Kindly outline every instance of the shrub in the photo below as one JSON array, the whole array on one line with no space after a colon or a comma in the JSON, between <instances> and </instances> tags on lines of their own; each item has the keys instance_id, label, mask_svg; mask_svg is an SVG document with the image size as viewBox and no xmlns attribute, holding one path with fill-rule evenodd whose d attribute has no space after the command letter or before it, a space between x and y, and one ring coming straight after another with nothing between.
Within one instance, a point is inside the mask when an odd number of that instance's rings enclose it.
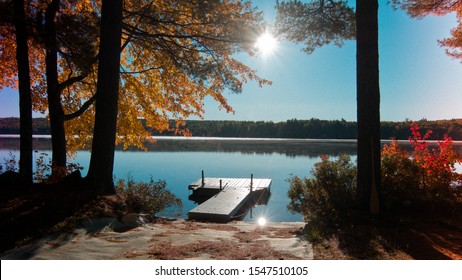
<instances>
[{"instance_id":1,"label":"shrub","mask_svg":"<svg viewBox=\"0 0 462 280\"><path fill-rule=\"evenodd\" d=\"M412 199L420 189L419 176L418 176L420 169L418 165L403 148L399 145L397 141L393 140L390 145L384 145L381 158L382 178L382 192L387 201L402 201Z\"/></svg>"},{"instance_id":2,"label":"shrub","mask_svg":"<svg viewBox=\"0 0 462 280\"><path fill-rule=\"evenodd\" d=\"M287 209L293 213L297 212L302 213L306 221L321 218L327 220L336 220L340 214L345 213L353 204L356 187L355 179L357 174L355 165L351 163L351 158L347 155L340 155L337 160L331 161L328 156L321 156L321 162L315 164L312 174L312 178L306 178L302 179L296 175L288 180L290 184L288 195L291 201Z\"/></svg>"},{"instance_id":3,"label":"shrub","mask_svg":"<svg viewBox=\"0 0 462 280\"><path fill-rule=\"evenodd\" d=\"M454 152L452 145L452 139L446 135L444 135L444 141L437 141L437 148L430 149L426 140L430 137L432 131L428 130L424 137L421 136L418 125L415 122L411 127L412 135L409 140L414 150L412 156L413 161L419 166L421 170L420 174L421 186L424 188L436 189L447 188L454 182L460 180L460 176L455 171L455 164L460 162L459 156Z\"/></svg>"},{"instance_id":4,"label":"shrub","mask_svg":"<svg viewBox=\"0 0 462 280\"><path fill-rule=\"evenodd\" d=\"M43 183L55 183L74 172L84 168L77 163L68 163L66 167L55 167L54 177L52 174L52 164L51 159L47 153L35 151L36 155L35 170L33 174L33 178L34 182ZM5 167L5 171L11 171L18 172L18 168L19 163L16 159L15 155L11 152L9 152L9 157L4 159L4 164L0 166L0 174L3 169L3 165Z\"/></svg>"},{"instance_id":5,"label":"shrub","mask_svg":"<svg viewBox=\"0 0 462 280\"><path fill-rule=\"evenodd\" d=\"M443 141L437 141L437 148L430 148L427 139L432 134L430 130L422 137L417 124L412 124L411 129L411 135L409 139L413 153L406 152L396 141L384 146L381 157L382 190L383 200L388 207L388 211L392 207L396 210L400 210L401 206L413 206L417 211L437 208L443 211L448 210L453 211L462 204L462 196L461 175L456 172L455 165L460 162L459 156L454 151L452 145L452 139L446 136ZM305 219L322 223L338 221L339 215L348 215L349 211L354 203L355 191L356 166L352 163L349 156L341 155L337 160L332 161L326 156L321 156L321 162L316 163L311 178L302 179L296 176L289 179L290 187L288 193L290 200L288 207L289 211L301 213Z\"/></svg>"},{"instance_id":6,"label":"shrub","mask_svg":"<svg viewBox=\"0 0 462 280\"><path fill-rule=\"evenodd\" d=\"M415 123L411 125L411 135L409 138L412 150L411 154L405 152L403 148L399 146L398 142L393 140L390 145L385 145L382 154L382 187L385 198L392 202L402 203L404 201L424 203L428 205L457 202L457 192L453 185L461 182L461 175L456 172L455 164L460 163L460 159L452 147L452 139L445 134L443 141L437 141L437 147L431 149L427 141L433 131L427 131L423 137L420 131L419 126Z\"/></svg>"},{"instance_id":7,"label":"shrub","mask_svg":"<svg viewBox=\"0 0 462 280\"><path fill-rule=\"evenodd\" d=\"M169 209L175 212L175 214L180 215L182 208L182 201L169 191L167 188L166 182L162 180L158 181L154 181L151 177L149 183L141 182L135 182L132 177L127 180L119 180L116 185L116 193L124 199L125 203L125 212L130 213L141 213L154 215L165 210Z\"/></svg>"},{"instance_id":8,"label":"shrub","mask_svg":"<svg viewBox=\"0 0 462 280\"><path fill-rule=\"evenodd\" d=\"M16 172L18 168L17 169L18 163L14 154L10 151L9 154L8 158L3 158L4 161L5 171L12 171ZM0 169L0 170L1 171L3 168ZM2 167L1 165L0 167Z\"/></svg>"},{"instance_id":9,"label":"shrub","mask_svg":"<svg viewBox=\"0 0 462 280\"><path fill-rule=\"evenodd\" d=\"M66 167L55 167L52 173L52 163L51 159L48 154L43 152L39 153L36 151L37 155L36 156L36 170L33 175L33 181L41 183L54 183L58 182L64 178L65 176L69 175L75 171L84 169L77 163L68 163Z\"/></svg>"}]
</instances>

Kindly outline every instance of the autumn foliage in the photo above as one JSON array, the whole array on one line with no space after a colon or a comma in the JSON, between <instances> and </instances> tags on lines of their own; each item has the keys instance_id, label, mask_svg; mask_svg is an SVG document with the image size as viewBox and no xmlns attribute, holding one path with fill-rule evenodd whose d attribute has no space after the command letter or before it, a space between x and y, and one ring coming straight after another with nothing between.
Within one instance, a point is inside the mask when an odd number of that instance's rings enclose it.
<instances>
[{"instance_id":1,"label":"autumn foliage","mask_svg":"<svg viewBox=\"0 0 462 280\"><path fill-rule=\"evenodd\" d=\"M457 155L452 146L453 140L446 135L443 140L436 141L436 145L431 146L428 139L433 131L428 130L423 136L417 123L411 125L411 135L409 139L412 150L410 154L393 139L390 145L385 145L382 152L382 178L384 195L392 201L400 200L402 202L412 203L412 201L419 200L426 202L432 202L449 199L455 194L455 185L459 185L462 179L461 175L456 172L456 164L460 164L460 157Z\"/></svg>"},{"instance_id":2,"label":"autumn foliage","mask_svg":"<svg viewBox=\"0 0 462 280\"><path fill-rule=\"evenodd\" d=\"M397 212L402 214L409 210L422 211L434 210L454 212L462 206L462 194L461 190L462 175L456 172L456 165L460 163L460 156L453 150L451 138L447 136L442 140L431 144L428 140L432 132L428 131L422 135L419 126L415 123L410 127L411 135L409 139L410 147L401 145L395 139L389 144L384 145L381 155L381 173L383 198L382 209L386 212ZM356 189L357 168L351 161L349 156L343 155L334 160L322 155L320 162L316 163L311 178L302 178L295 176L289 179L290 187L288 193L290 201L288 209L293 212L299 212L308 220L323 224L330 221L338 222L343 217L348 216L353 208Z\"/></svg>"},{"instance_id":3,"label":"autumn foliage","mask_svg":"<svg viewBox=\"0 0 462 280\"><path fill-rule=\"evenodd\" d=\"M456 14L458 25L451 30L451 36L439 41L439 44L446 49L446 53L450 56L457 59L462 59L462 2L457 0L392 0L393 6L405 9L411 17L421 18L428 15L432 15L443 16L452 13Z\"/></svg>"},{"instance_id":4,"label":"autumn foliage","mask_svg":"<svg viewBox=\"0 0 462 280\"><path fill-rule=\"evenodd\" d=\"M254 55L254 41L266 26L261 13L257 12L250 2L235 1L169 0L152 1L124 1L120 74L121 78L117 130L117 142L125 147L132 146L142 147L145 140L151 133L140 124L139 119L144 119L150 128L160 132L167 131L185 134L189 131L179 128L187 117L194 116L202 117L205 97L216 101L219 107L229 112L234 112L225 96L226 92L241 93L243 84L253 80L261 86L271 82L259 77L255 71L235 58L234 54L240 52ZM54 20L56 25L58 85L61 104L65 120L66 144L69 151L89 146L93 132L94 112L93 102L96 89L100 15L100 1L85 1L61 0ZM31 78L34 110L46 114L48 109L45 54L47 50L45 28L41 23L52 1L27 1L26 8L30 39ZM1 49L0 54L0 90L6 87L17 88L14 28L7 19L1 19L0 24ZM177 123L169 122L173 118Z\"/></svg>"}]
</instances>

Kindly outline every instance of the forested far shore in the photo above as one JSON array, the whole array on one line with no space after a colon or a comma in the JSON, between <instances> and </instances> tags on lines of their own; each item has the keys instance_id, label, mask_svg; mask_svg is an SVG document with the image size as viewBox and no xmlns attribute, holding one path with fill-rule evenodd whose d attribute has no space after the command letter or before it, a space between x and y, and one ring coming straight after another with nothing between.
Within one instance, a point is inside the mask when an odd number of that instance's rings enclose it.
<instances>
[{"instance_id":1,"label":"forested far shore","mask_svg":"<svg viewBox=\"0 0 462 280\"><path fill-rule=\"evenodd\" d=\"M218 121L192 120L186 121L185 127L191 132L192 136L215 137L269 138L321 139L357 139L357 126L356 122L341 120L322 120L313 118L308 120L301 120L293 119L282 122L262 121ZM414 121L408 120L400 122L381 122L381 139L408 139L410 135L410 125L414 122L418 123L422 133L432 130L429 140L436 140L443 139L446 134L454 140L462 140L462 119L442 120L424 120ZM0 134L19 134L19 118L0 118ZM46 135L50 134L50 127L47 118L35 118L33 121L33 134L38 135ZM170 136L175 135L173 131L168 131L161 133L155 130L147 128L151 131L151 136ZM140 120L143 124L145 120Z\"/></svg>"}]
</instances>

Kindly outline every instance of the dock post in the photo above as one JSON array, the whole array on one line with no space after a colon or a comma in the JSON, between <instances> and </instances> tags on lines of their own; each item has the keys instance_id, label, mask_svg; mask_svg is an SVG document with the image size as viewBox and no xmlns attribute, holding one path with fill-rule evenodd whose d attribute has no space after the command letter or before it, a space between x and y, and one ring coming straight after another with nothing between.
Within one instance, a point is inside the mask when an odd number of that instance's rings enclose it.
<instances>
[{"instance_id":1,"label":"dock post","mask_svg":"<svg viewBox=\"0 0 462 280\"><path fill-rule=\"evenodd\" d=\"M202 170L201 174L202 172L202 186L206 185L205 184L204 170Z\"/></svg>"},{"instance_id":2,"label":"dock post","mask_svg":"<svg viewBox=\"0 0 462 280\"><path fill-rule=\"evenodd\" d=\"M221 180L220 178L219 183L220 190L222 190L222 178Z\"/></svg>"},{"instance_id":3,"label":"dock post","mask_svg":"<svg viewBox=\"0 0 462 280\"><path fill-rule=\"evenodd\" d=\"M253 190L253 174L251 174L250 190L251 193Z\"/></svg>"}]
</instances>

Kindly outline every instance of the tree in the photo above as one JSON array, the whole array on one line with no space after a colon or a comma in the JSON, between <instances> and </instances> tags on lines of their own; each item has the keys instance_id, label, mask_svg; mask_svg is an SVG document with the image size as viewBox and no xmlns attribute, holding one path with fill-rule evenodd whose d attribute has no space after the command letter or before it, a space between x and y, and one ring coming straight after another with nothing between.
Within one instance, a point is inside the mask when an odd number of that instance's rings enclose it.
<instances>
[{"instance_id":1,"label":"tree","mask_svg":"<svg viewBox=\"0 0 462 280\"><path fill-rule=\"evenodd\" d=\"M276 31L290 41L298 43L305 43L304 51L310 55L315 49L331 43L341 47L345 40L350 40L355 38L355 14L346 1L338 0L314 0L307 3L295 0L284 2L277 2L276 6L277 12L276 27Z\"/></svg>"},{"instance_id":2,"label":"tree","mask_svg":"<svg viewBox=\"0 0 462 280\"><path fill-rule=\"evenodd\" d=\"M440 45L446 48L446 53L450 56L457 59L462 59L462 2L455 0L393 0L392 2L395 8L399 7L407 11L410 17L421 18L427 15L436 15L441 16L455 12L458 20L458 26L451 30L451 37L439 41Z\"/></svg>"},{"instance_id":3,"label":"tree","mask_svg":"<svg viewBox=\"0 0 462 280\"><path fill-rule=\"evenodd\" d=\"M29 60L27 40L28 40L24 7L24 0L13 0L16 41L16 57L18 69L19 94L20 120L20 154L19 169L22 179L28 184L32 184L32 155L33 151L32 144L32 102L30 82Z\"/></svg>"},{"instance_id":4,"label":"tree","mask_svg":"<svg viewBox=\"0 0 462 280\"><path fill-rule=\"evenodd\" d=\"M76 113L66 115L63 106L64 101L69 101L69 97L63 96L64 89L69 91L74 84L81 81L87 76L92 65L89 60L96 61L94 50L98 39L94 34L98 27L95 23L96 13L93 13L76 1L54 0L52 1L29 1L23 6L25 10L24 23L30 36L29 42L31 61L31 77L33 89L33 106L35 110L43 113L48 110L51 125L52 145L52 163L54 175L63 175L66 165L66 142L64 121L77 116ZM0 58L3 67L0 69L4 75L1 86L15 87L17 68L10 66L10 55L16 47L8 43L9 39L14 37L14 31L7 20L1 22L2 34L2 51ZM74 91L66 96L73 96L73 100L81 99L86 96L80 93L85 91ZM72 26L79 26L78 30Z\"/></svg>"},{"instance_id":5,"label":"tree","mask_svg":"<svg viewBox=\"0 0 462 280\"><path fill-rule=\"evenodd\" d=\"M205 1L201 0L187 1L162 0L154 3L147 1L135 1L126 3L123 30L124 50L122 56L121 78L122 82L120 109L120 124L118 132L123 135L125 144L142 147L143 136L149 136L137 119L144 118L147 125L158 131L172 130L178 133L183 133L179 128L186 118L192 115L201 117L203 113L203 101L206 96L212 97L227 111L232 111L223 94L226 89L236 93L241 92L243 83L254 79L261 85L270 83L258 77L254 71L232 57L233 53L241 51L252 53L254 41L258 31L264 29L260 14L254 12L250 4L237 1ZM169 119L177 120L175 126L170 126ZM130 106L130 104L139 104L139 106Z\"/></svg>"},{"instance_id":6,"label":"tree","mask_svg":"<svg viewBox=\"0 0 462 280\"><path fill-rule=\"evenodd\" d=\"M206 1L202 0L186 1L161 0L155 1L144 1L124 1L124 9L120 72L121 76L118 120L116 141L127 146L134 145L141 148L149 133L138 119L143 118L150 128L160 131L170 130L177 133L189 133L186 129L179 128L186 118L191 115L202 116L204 98L208 95L218 102L221 108L233 112L223 94L226 89L236 93L241 92L243 83L254 79L261 85L271 83L262 79L251 69L232 57L235 52L244 51L253 55L254 40L265 27L260 13L255 12L250 3L238 1ZM98 27L100 7L92 1L62 1L55 18L58 58L58 95L61 102L62 110L57 109L59 122L65 121L66 148L72 150L89 146L93 129L95 108L91 106L96 98L97 69L94 62L100 57L91 47L99 43L98 36L83 36L69 26L78 25L83 34L91 33L91 28L85 26ZM43 113L47 108L47 89L45 77L39 75L35 80L34 93L34 107ZM34 23L37 29L37 39L33 46L43 50L46 26ZM35 5L31 13L40 17L53 2L41 2L41 6ZM33 64L45 72L46 65L43 60L34 60ZM170 118L177 119L176 123L169 122ZM63 149L58 149L60 154L64 154ZM87 44L88 39L95 44ZM80 66L81 61L88 62ZM57 137L61 143L63 138Z\"/></svg>"},{"instance_id":7,"label":"tree","mask_svg":"<svg viewBox=\"0 0 462 280\"><path fill-rule=\"evenodd\" d=\"M358 206L362 209L368 209L376 215L379 211L379 195L381 190L380 141L380 98L379 75L378 25L378 0L356 0L356 19L357 61L357 110L358 132L358 155L357 200Z\"/></svg>"},{"instance_id":8,"label":"tree","mask_svg":"<svg viewBox=\"0 0 462 280\"><path fill-rule=\"evenodd\" d=\"M185 119L191 115L202 116L204 98L208 95L218 102L221 108L233 112L222 92L226 90L237 93L242 90L242 84L250 80L255 80L261 85L270 83L256 75L255 71L233 58L232 53L243 51L252 54L255 40L259 31L265 28L260 14L255 12L250 4L237 1L206 1L202 0L186 1L159 0L154 2L147 1L125 1L124 6L121 64L121 84L117 132L119 136L116 140L118 144L123 143L125 147L133 145L143 149L143 144L152 132L146 130L140 119L151 129L161 132L166 130L176 133L188 133L187 129L182 128ZM68 144L74 147L84 147L87 143L83 141L91 133L93 108L91 108L77 120L68 122L67 129L80 137L68 138ZM177 122L169 122L173 118Z\"/></svg>"},{"instance_id":9,"label":"tree","mask_svg":"<svg viewBox=\"0 0 462 280\"><path fill-rule=\"evenodd\" d=\"M202 104L205 96L210 96L219 102L221 108L232 111L222 94L226 88L234 92L240 92L244 83L250 80L256 80L260 85L269 84L269 81L259 78L253 70L233 58L232 54L241 50L252 55L254 40L265 27L260 13L255 12L250 3L237 1L178 1L168 0L146 1L124 1L124 11L123 36L121 77L125 101L121 102L119 133L125 136L117 139L129 145L141 146L139 139L146 134L137 119L143 116L156 130L177 129L168 125L168 120L172 117L181 121L190 115L202 115ZM73 150L88 145L93 129L92 123L94 111L91 105L95 101L96 81L96 68L98 38L93 34L99 25L100 7L92 1L62 1L55 18L56 24L58 52L58 74L60 95L65 124L67 147ZM32 20L41 17L52 2L31 1L29 6L29 20L35 31L34 54L44 50L45 20ZM34 109L44 113L48 108L46 78L41 74L34 78ZM45 60L33 59L34 69L45 72ZM2 83L8 87L15 82L14 73L1 78L14 77ZM7 64L7 57L1 61ZM79 29L71 28L78 25Z\"/></svg>"},{"instance_id":10,"label":"tree","mask_svg":"<svg viewBox=\"0 0 462 280\"><path fill-rule=\"evenodd\" d=\"M16 39L14 17L13 18L14 13L13 4L12 6L13 1L8 2L0 2L0 37L1 41L0 64L0 71L2 75L0 75L0 90L6 87L17 88L18 86L17 76L18 72L17 70L16 51Z\"/></svg>"},{"instance_id":11,"label":"tree","mask_svg":"<svg viewBox=\"0 0 462 280\"><path fill-rule=\"evenodd\" d=\"M138 118L143 117L147 125L159 131L170 129L179 132L184 119L193 114L201 116L204 96L211 96L227 110L232 110L221 93L227 88L235 92L241 92L243 83L250 79L255 79L261 84L270 83L258 77L253 70L231 57L232 53L242 50L251 51L260 18L252 9L250 5L234 1L209 2L200 0L192 1L140 1L126 2L124 8L121 63L121 82L119 107L119 115L114 107L103 109L98 101L103 88L100 84L102 76L98 75L98 87L96 95L96 118L90 168L87 178L96 180L105 193L113 192L112 171L114 144L109 139L112 135L116 118L118 123L116 141L124 141L126 145L141 145L148 135ZM111 112L112 119L98 123L99 115L104 112ZM171 117L178 120L173 128L169 127ZM114 106L114 98L110 101L99 101L106 105ZM100 59L102 59L103 46L101 44ZM99 70L104 65L100 62Z\"/></svg>"},{"instance_id":12,"label":"tree","mask_svg":"<svg viewBox=\"0 0 462 280\"><path fill-rule=\"evenodd\" d=\"M52 169L53 175L57 176L57 167L64 168L66 167L66 146L64 124L64 113L61 104L61 98L59 90L58 71L58 47L56 25L56 17L60 8L60 0L52 0L50 4L46 7L44 29L44 38L46 54L45 63L46 61L46 79L48 107L51 131L52 151Z\"/></svg>"},{"instance_id":13,"label":"tree","mask_svg":"<svg viewBox=\"0 0 462 280\"><path fill-rule=\"evenodd\" d=\"M99 192L107 194L114 193L113 172L113 166L114 160L117 117L118 109L119 85L120 51L122 28L122 14L123 0L103 0L102 4L101 19L101 23L98 71L98 80L96 96L96 105L95 124L90 164L87 178L96 187Z\"/></svg>"},{"instance_id":14,"label":"tree","mask_svg":"<svg viewBox=\"0 0 462 280\"><path fill-rule=\"evenodd\" d=\"M38 72L29 67L29 31L27 27L26 14L24 1L19 1L13 0L0 3L1 8L0 17L0 35L1 41L0 64L0 71L2 75L0 82L0 90L4 87L19 88L20 129L20 152L19 171L25 184L32 184L32 106L31 83L31 76L36 76ZM36 58L33 54L31 58Z\"/></svg>"},{"instance_id":15,"label":"tree","mask_svg":"<svg viewBox=\"0 0 462 280\"><path fill-rule=\"evenodd\" d=\"M305 3L296 0L285 2L277 3L278 14L277 19L277 30L291 41L300 42L304 41L306 45L304 49L307 53L311 53L316 48L332 42L340 47L344 40L357 38L357 106L358 128L358 172L357 199L358 207L362 209L369 209L374 213L378 212L378 199L380 191L380 114L379 107L380 101L378 63L378 26L377 22L378 4L377 0L356 0L356 15L346 1L328 0L315 0Z\"/></svg>"},{"instance_id":16,"label":"tree","mask_svg":"<svg viewBox=\"0 0 462 280\"><path fill-rule=\"evenodd\" d=\"M81 81L87 77L92 69L95 62L95 43L96 39L95 32L85 32L91 29L88 24L93 24L93 29L98 29L94 24L96 15L90 11L80 8L79 4L71 1L53 0L47 4L38 2L38 7L44 9L44 24L41 20L37 20L38 40L43 41L43 45L46 52L45 62L46 76L46 87L52 144L52 168L53 176L60 178L66 172L67 156L65 121L78 116L78 113L66 115L63 106L63 91L70 88L74 84ZM73 100L82 98L82 94L76 94L73 90ZM84 32L76 32L71 26L75 24ZM38 9L37 18L42 18L42 12Z\"/></svg>"}]
</instances>

